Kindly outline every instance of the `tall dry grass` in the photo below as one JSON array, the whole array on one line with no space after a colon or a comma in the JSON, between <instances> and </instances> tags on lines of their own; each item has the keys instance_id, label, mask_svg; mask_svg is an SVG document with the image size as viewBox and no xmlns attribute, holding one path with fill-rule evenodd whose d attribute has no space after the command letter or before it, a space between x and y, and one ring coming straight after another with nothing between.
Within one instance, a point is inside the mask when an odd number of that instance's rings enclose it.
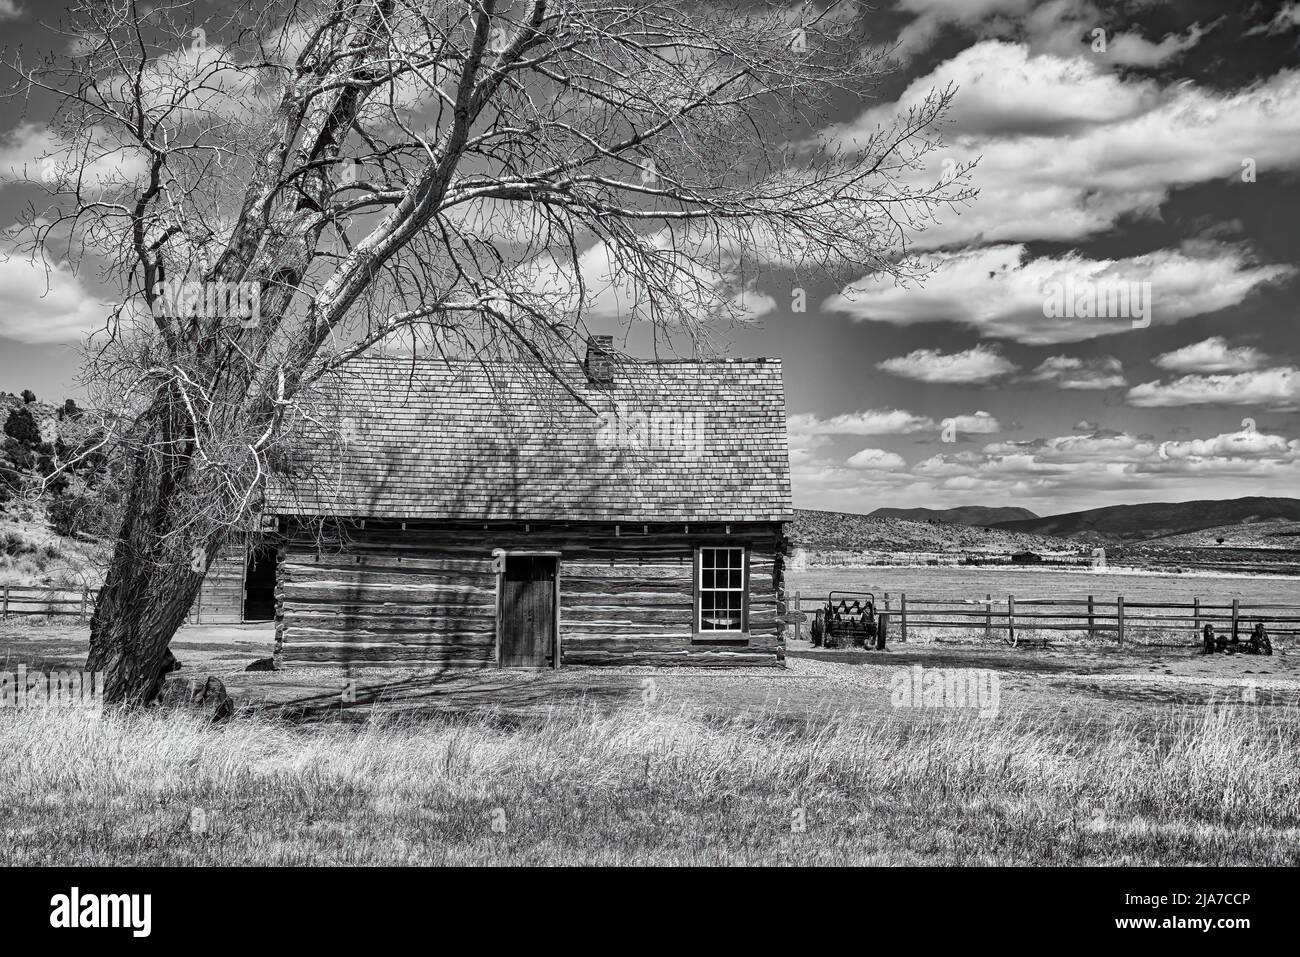
<instances>
[{"instance_id":1,"label":"tall dry grass","mask_svg":"<svg viewBox=\"0 0 1300 957\"><path fill-rule=\"evenodd\" d=\"M265 717L214 727L185 712L96 716L78 712L0 711L0 864L564 864L591 863L1292 864L1300 863L1300 733L1295 722L1245 708L1168 713L1156 726L1034 724L1023 718L980 719L963 713L936 713L919 722L837 719L792 724L774 718L723 720L681 710L650 706L608 714L568 708L524 724L491 717L416 720L379 715L366 725L296 726Z\"/></svg>"}]
</instances>

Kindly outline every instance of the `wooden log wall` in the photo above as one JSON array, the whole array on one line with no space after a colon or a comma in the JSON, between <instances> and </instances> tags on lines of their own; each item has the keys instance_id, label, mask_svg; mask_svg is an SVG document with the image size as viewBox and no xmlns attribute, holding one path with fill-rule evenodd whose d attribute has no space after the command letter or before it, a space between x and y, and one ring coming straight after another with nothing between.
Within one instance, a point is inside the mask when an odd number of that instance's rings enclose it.
<instances>
[{"instance_id":1,"label":"wooden log wall","mask_svg":"<svg viewBox=\"0 0 1300 957\"><path fill-rule=\"evenodd\" d=\"M784 659L777 595L781 583L784 541L780 524L695 525L571 523L422 523L373 520L326 532L289 521L281 548L277 592L277 638L285 663L398 664L416 666L493 666L496 661L496 579L491 560L493 549L560 552L560 643L562 664L777 665ZM749 549L750 577L748 640L703 641L693 639L694 549L698 546L743 546Z\"/></svg>"}]
</instances>

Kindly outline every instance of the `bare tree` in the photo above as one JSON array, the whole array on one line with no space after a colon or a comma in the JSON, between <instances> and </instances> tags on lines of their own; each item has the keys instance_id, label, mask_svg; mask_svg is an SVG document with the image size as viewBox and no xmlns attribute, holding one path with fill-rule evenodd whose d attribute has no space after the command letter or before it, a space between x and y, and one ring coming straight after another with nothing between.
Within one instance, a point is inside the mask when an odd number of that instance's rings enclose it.
<instances>
[{"instance_id":1,"label":"bare tree","mask_svg":"<svg viewBox=\"0 0 1300 957\"><path fill-rule=\"evenodd\" d=\"M96 0L76 6L64 28L68 46L33 64L13 55L14 95L55 104L49 149L37 177L50 199L23 223L32 253L97 266L119 303L90 345L86 377L121 416L115 439L130 464L124 516L91 626L90 669L105 671L108 700L137 704L156 695L167 648L225 535L248 522L279 447L312 415L302 396L361 351L395 340L426 354L522 356L547 371L576 354L593 311L616 303L665 349L707 350L717 321L744 315L737 296L761 269L794 278L920 277L906 247L942 206L967 200L966 166L915 186L952 92L946 89L844 150L817 138L833 109L859 109L889 65L885 52L867 45L860 9L842 2L825 9L661 0L351 0L241 3L205 20L193 0L145 6L130 0Z\"/></svg>"}]
</instances>

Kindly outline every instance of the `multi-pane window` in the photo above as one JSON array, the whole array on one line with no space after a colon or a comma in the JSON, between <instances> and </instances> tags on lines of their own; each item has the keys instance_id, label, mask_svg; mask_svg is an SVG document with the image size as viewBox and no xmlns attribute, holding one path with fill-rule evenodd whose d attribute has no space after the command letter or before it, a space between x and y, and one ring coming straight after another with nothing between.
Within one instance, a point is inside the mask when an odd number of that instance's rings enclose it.
<instances>
[{"instance_id":1,"label":"multi-pane window","mask_svg":"<svg viewBox=\"0 0 1300 957\"><path fill-rule=\"evenodd\" d=\"M743 548L699 548L697 589L698 603L698 632L742 632L744 628L745 598L745 553Z\"/></svg>"}]
</instances>

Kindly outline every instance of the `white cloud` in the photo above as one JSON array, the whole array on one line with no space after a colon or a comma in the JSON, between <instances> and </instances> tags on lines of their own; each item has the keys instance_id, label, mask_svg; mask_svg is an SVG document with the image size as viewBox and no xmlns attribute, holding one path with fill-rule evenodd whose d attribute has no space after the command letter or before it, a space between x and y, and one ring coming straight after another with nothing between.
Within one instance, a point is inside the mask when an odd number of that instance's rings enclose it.
<instances>
[{"instance_id":1,"label":"white cloud","mask_svg":"<svg viewBox=\"0 0 1300 957\"><path fill-rule=\"evenodd\" d=\"M1186 441L1157 442L1149 437L1118 433L1066 436L1022 442L991 443L979 451L937 455L916 464L910 472L931 482L931 493L968 493L975 498L999 495L1022 500L1039 497L1060 500L1075 495L1094 505L1100 493L1110 492L1123 501L1141 490L1160 491L1162 498L1239 495L1244 480L1258 495L1270 490L1280 495L1300 477L1300 442L1279 436L1240 432Z\"/></svg>"},{"instance_id":2,"label":"white cloud","mask_svg":"<svg viewBox=\"0 0 1300 957\"><path fill-rule=\"evenodd\" d=\"M1109 356L1085 359L1061 355L1049 357L1039 364L1028 378L1032 381L1049 383L1066 390L1103 390L1122 387L1128 384L1122 373L1122 363L1116 358Z\"/></svg>"},{"instance_id":3,"label":"white cloud","mask_svg":"<svg viewBox=\"0 0 1300 957\"><path fill-rule=\"evenodd\" d=\"M1094 36L1092 31L1110 20L1089 0L911 0L900 0L899 9L917 16L901 30L897 41L902 56L909 56L930 45L944 27L957 26L980 37L1020 38L1035 52L1050 52L1068 55L1091 49ZM1160 64L1197 44L1206 31L1194 23L1184 35L1168 34L1159 42L1153 42L1134 32L1108 32L1105 51L1098 56L1114 66L1152 66Z\"/></svg>"},{"instance_id":4,"label":"white cloud","mask_svg":"<svg viewBox=\"0 0 1300 957\"><path fill-rule=\"evenodd\" d=\"M0 0L0 21L18 19L22 18L25 14L18 6L15 0Z\"/></svg>"},{"instance_id":5,"label":"white cloud","mask_svg":"<svg viewBox=\"0 0 1300 957\"><path fill-rule=\"evenodd\" d=\"M0 337L28 343L45 343L78 341L89 331L103 325L112 307L92 294L66 266L53 266L47 276L43 268L20 256L12 255L0 260Z\"/></svg>"},{"instance_id":6,"label":"white cloud","mask_svg":"<svg viewBox=\"0 0 1300 957\"><path fill-rule=\"evenodd\" d=\"M848 149L861 142L885 120L920 102L929 91L951 82L959 85L946 147L927 157L928 169L908 175L909 186L930 188L951 162L979 161L969 180L981 193L972 203L914 237L919 248L1041 239L1067 242L1108 231L1124 216L1155 216L1172 189L1213 180L1249 189L1240 179L1243 158L1254 159L1260 177L1300 167L1300 70L1288 69L1236 91L1185 84L1163 87L1151 78L1111 73L1102 56L1033 54L1025 44L989 40L970 46L909 85L896 104L872 108L855 121L828 129L829 139Z\"/></svg>"},{"instance_id":7,"label":"white cloud","mask_svg":"<svg viewBox=\"0 0 1300 957\"><path fill-rule=\"evenodd\" d=\"M983 336L1012 339L1030 345L1059 344L1130 331L1135 327L1133 318L1044 316L1045 292L1054 283L1068 284L1073 290L1102 289L1114 284L1150 283L1152 323L1162 325L1236 305L1258 286L1296 274L1293 266L1248 264L1244 253L1236 247L1203 245L1196 256L1169 249L1119 260L1090 260L1074 253L1058 259L1047 257L1029 258L1023 244L993 246L967 251L931 254L936 269L922 288L900 287L887 278L868 276L825 301L824 308L863 320L887 322L902 326L941 321L956 322L978 330Z\"/></svg>"},{"instance_id":8,"label":"white cloud","mask_svg":"<svg viewBox=\"0 0 1300 957\"><path fill-rule=\"evenodd\" d=\"M995 417L985 411L978 411L969 415L957 415L943 421L945 425L951 423L958 434L989 434L1001 431L1001 425Z\"/></svg>"},{"instance_id":9,"label":"white cloud","mask_svg":"<svg viewBox=\"0 0 1300 957\"><path fill-rule=\"evenodd\" d=\"M856 453L849 458L846 463L850 468L881 471L896 471L906 468L906 461L896 453L874 448L867 448Z\"/></svg>"},{"instance_id":10,"label":"white cloud","mask_svg":"<svg viewBox=\"0 0 1300 957\"><path fill-rule=\"evenodd\" d=\"M1161 459L1200 460L1226 457L1256 459L1296 460L1300 444L1278 435L1261 432L1252 429L1218 435L1210 438L1162 442L1157 450Z\"/></svg>"},{"instance_id":11,"label":"white cloud","mask_svg":"<svg viewBox=\"0 0 1300 957\"><path fill-rule=\"evenodd\" d=\"M0 142L0 187L7 183L37 183L51 188L78 185L86 192L102 192L137 182L144 175L146 164L143 155L133 147L114 145L101 131L93 130L88 141L73 143L61 140L46 129L25 121L4 135Z\"/></svg>"},{"instance_id":12,"label":"white cloud","mask_svg":"<svg viewBox=\"0 0 1300 957\"><path fill-rule=\"evenodd\" d=\"M1286 3L1277 11L1272 20L1265 23L1257 25L1244 32L1244 36L1261 35L1279 35L1300 28L1300 3L1292 1Z\"/></svg>"},{"instance_id":13,"label":"white cloud","mask_svg":"<svg viewBox=\"0 0 1300 957\"><path fill-rule=\"evenodd\" d=\"M930 92L954 84L959 88L945 128L945 137L983 137L1066 134L1142 116L1159 103L1159 87L1149 80L1125 80L1102 69L1093 58L1081 56L1035 56L1022 44L989 41L973 45L937 65L929 74L916 78L905 89L896 104L874 107L860 118L829 131L841 139L859 135L890 119L897 111L921 104Z\"/></svg>"},{"instance_id":14,"label":"white cloud","mask_svg":"<svg viewBox=\"0 0 1300 957\"><path fill-rule=\"evenodd\" d=\"M925 431L935 431L938 427L933 419L904 410L894 409L890 410L870 410L837 415L825 420L810 413L805 413L789 416L789 429L791 433L800 432L812 435L869 435L908 434Z\"/></svg>"},{"instance_id":15,"label":"white cloud","mask_svg":"<svg viewBox=\"0 0 1300 957\"><path fill-rule=\"evenodd\" d=\"M1178 407L1194 405L1235 406L1254 406L1275 411L1292 411L1300 409L1300 369L1293 367L1279 367L1245 373L1213 375L1187 375L1167 383L1149 382L1141 384L1128 391L1126 399L1129 404L1141 407Z\"/></svg>"},{"instance_id":16,"label":"white cloud","mask_svg":"<svg viewBox=\"0 0 1300 957\"><path fill-rule=\"evenodd\" d=\"M1229 347L1224 336L1215 336L1160 355L1152 360L1154 365L1167 371L1190 373L1233 373L1254 370L1268 364L1268 355L1252 347Z\"/></svg>"},{"instance_id":17,"label":"white cloud","mask_svg":"<svg viewBox=\"0 0 1300 957\"><path fill-rule=\"evenodd\" d=\"M955 383L960 384L987 383L1015 372L1018 367L993 349L982 344L962 352L946 354L934 349L918 349L906 355L889 359L877 364L877 368L900 377L930 383Z\"/></svg>"},{"instance_id":18,"label":"white cloud","mask_svg":"<svg viewBox=\"0 0 1300 957\"><path fill-rule=\"evenodd\" d=\"M923 505L946 504L984 504L1001 501L1035 504L1037 509L1067 510L1136 501L1160 501L1239 496L1246 487L1256 494L1291 495L1300 479L1300 441L1252 430L1162 443L1148 436L1114 432L1044 438L1021 442L993 442L980 449L966 449L934 455L901 469L886 450L864 450L856 468L833 459L825 448L820 455L792 467L796 500L801 506L868 510L886 496L891 503Z\"/></svg>"},{"instance_id":19,"label":"white cloud","mask_svg":"<svg viewBox=\"0 0 1300 957\"><path fill-rule=\"evenodd\" d=\"M1167 34L1157 43L1131 32L1121 33L1108 40L1104 57L1126 66L1145 67L1157 66L1195 46L1207 31L1194 23L1184 35Z\"/></svg>"}]
</instances>

